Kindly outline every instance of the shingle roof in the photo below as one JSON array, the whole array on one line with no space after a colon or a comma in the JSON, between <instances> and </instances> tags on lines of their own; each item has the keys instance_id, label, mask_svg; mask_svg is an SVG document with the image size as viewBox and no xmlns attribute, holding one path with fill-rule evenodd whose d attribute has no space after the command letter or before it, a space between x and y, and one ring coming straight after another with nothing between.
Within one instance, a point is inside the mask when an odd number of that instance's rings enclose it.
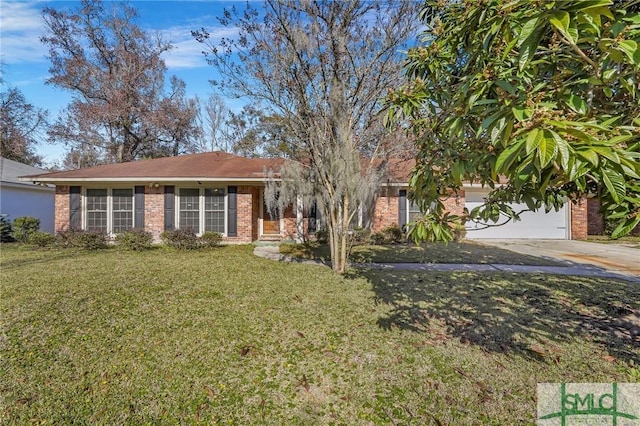
<instances>
[{"instance_id":1,"label":"shingle roof","mask_svg":"<svg viewBox=\"0 0 640 426\"><path fill-rule=\"evenodd\" d=\"M270 171L274 172L277 176L280 169L286 160L282 159L247 158L227 153L217 151L212 152L129 162L109 164L68 171L55 172L51 173L23 175L22 180L57 183L92 181L96 182L121 181L167 181L206 180L247 181L264 182L267 178ZM415 164L413 159L406 160L391 158L387 164L387 173L388 183L406 183Z\"/></svg>"},{"instance_id":2,"label":"shingle roof","mask_svg":"<svg viewBox=\"0 0 640 426\"><path fill-rule=\"evenodd\" d=\"M387 167L387 174L389 182L394 183L407 183L414 168L416 163L415 158L408 159L391 158L388 162Z\"/></svg>"},{"instance_id":3,"label":"shingle roof","mask_svg":"<svg viewBox=\"0 0 640 426\"><path fill-rule=\"evenodd\" d=\"M247 158L223 152L209 152L204 153L135 161L134 162L109 164L73 170L28 176L28 179L45 182L86 181L161 180L221 180L247 180L264 181L267 177L269 170L277 172L285 160L276 159Z\"/></svg>"},{"instance_id":4,"label":"shingle roof","mask_svg":"<svg viewBox=\"0 0 640 426\"><path fill-rule=\"evenodd\" d=\"M5 184L26 185L32 187L37 186L32 182L21 181L18 177L30 174L42 174L45 170L14 161L0 156L0 181Z\"/></svg>"}]
</instances>

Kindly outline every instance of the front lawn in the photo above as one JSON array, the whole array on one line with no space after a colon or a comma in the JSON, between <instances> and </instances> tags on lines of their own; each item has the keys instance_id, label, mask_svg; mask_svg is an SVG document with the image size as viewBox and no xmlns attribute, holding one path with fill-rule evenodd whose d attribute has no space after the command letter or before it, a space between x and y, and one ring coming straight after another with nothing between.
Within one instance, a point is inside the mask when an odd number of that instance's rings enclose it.
<instances>
[{"instance_id":1,"label":"front lawn","mask_svg":"<svg viewBox=\"0 0 640 426\"><path fill-rule=\"evenodd\" d=\"M640 359L640 341L628 331L640 306L640 285L588 277L476 273L356 271L344 278L321 266L272 261L252 256L252 246L233 246L203 251L177 252L162 248L136 254L112 249L94 252L72 251L33 251L2 245L0 268L0 424L30 424L362 424L529 424L535 421L535 395L537 382L627 382L640 380L640 368L631 366Z\"/></svg>"},{"instance_id":2,"label":"front lawn","mask_svg":"<svg viewBox=\"0 0 640 426\"><path fill-rule=\"evenodd\" d=\"M498 264L521 265L550 266L558 266L562 264L549 259L520 254L515 252L481 244L470 241L463 242L437 243L423 244L419 246L409 243L393 245L357 245L352 248L350 255L350 261L358 263L436 263L459 264ZM312 242L304 244L280 244L280 252L292 257L308 259L330 260L329 245Z\"/></svg>"},{"instance_id":3,"label":"front lawn","mask_svg":"<svg viewBox=\"0 0 640 426\"><path fill-rule=\"evenodd\" d=\"M623 245L629 247L633 248L640 249L640 236L629 236L623 237L615 240L607 236L590 235L587 240L587 241L605 244Z\"/></svg>"}]
</instances>

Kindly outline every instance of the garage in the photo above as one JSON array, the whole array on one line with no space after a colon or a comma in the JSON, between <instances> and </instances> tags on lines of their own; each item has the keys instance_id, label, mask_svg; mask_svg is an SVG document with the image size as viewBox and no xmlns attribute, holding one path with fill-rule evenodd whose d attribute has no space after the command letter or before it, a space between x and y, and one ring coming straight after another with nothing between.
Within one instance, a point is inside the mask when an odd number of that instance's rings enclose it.
<instances>
[{"instance_id":1,"label":"garage","mask_svg":"<svg viewBox=\"0 0 640 426\"><path fill-rule=\"evenodd\" d=\"M568 202L558 211L553 210L546 214L544 209L536 212L525 212L520 215L521 221L510 221L504 225L486 228L481 224L468 223L466 238L473 239L570 239ZM465 206L469 211L478 206L482 205L487 194L487 190L477 189L466 189ZM523 204L512 204L511 207L517 212L528 208ZM505 223L505 218L497 223Z\"/></svg>"}]
</instances>

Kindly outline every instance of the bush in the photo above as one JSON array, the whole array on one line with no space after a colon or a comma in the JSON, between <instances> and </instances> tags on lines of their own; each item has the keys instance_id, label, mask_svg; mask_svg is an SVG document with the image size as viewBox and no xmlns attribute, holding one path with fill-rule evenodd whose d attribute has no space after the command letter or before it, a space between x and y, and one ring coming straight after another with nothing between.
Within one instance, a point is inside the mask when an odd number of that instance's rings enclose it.
<instances>
[{"instance_id":1,"label":"bush","mask_svg":"<svg viewBox=\"0 0 640 426\"><path fill-rule=\"evenodd\" d=\"M329 239L329 234L327 230L321 229L315 232L316 241L319 243L324 244L328 243Z\"/></svg>"},{"instance_id":2,"label":"bush","mask_svg":"<svg viewBox=\"0 0 640 426\"><path fill-rule=\"evenodd\" d=\"M80 248L90 250L95 250L105 248L107 247L107 241L106 234L96 231L89 231L75 230L69 229L71 230L60 231L55 237L55 245L65 248L73 247L74 248Z\"/></svg>"},{"instance_id":3,"label":"bush","mask_svg":"<svg viewBox=\"0 0 640 426\"><path fill-rule=\"evenodd\" d=\"M208 232L203 233L200 239L200 245L203 247L214 247L219 246L222 241L223 236L219 233L210 231L206 231Z\"/></svg>"},{"instance_id":4,"label":"bush","mask_svg":"<svg viewBox=\"0 0 640 426\"><path fill-rule=\"evenodd\" d=\"M30 234L28 238L28 244L43 248L52 246L54 244L55 238L54 236L46 232L41 231L37 231Z\"/></svg>"},{"instance_id":5,"label":"bush","mask_svg":"<svg viewBox=\"0 0 640 426\"><path fill-rule=\"evenodd\" d=\"M0 215L0 243L10 242L14 242L15 240L12 235L12 229L11 224L7 218L3 215Z\"/></svg>"},{"instance_id":6,"label":"bush","mask_svg":"<svg viewBox=\"0 0 640 426\"><path fill-rule=\"evenodd\" d=\"M13 232L13 237L18 241L23 243L27 243L29 239L29 235L38 231L40 227L40 221L38 218L26 216L16 218L13 222L12 228Z\"/></svg>"},{"instance_id":7,"label":"bush","mask_svg":"<svg viewBox=\"0 0 640 426\"><path fill-rule=\"evenodd\" d=\"M140 251L146 250L152 248L153 237L151 233L141 229L132 229L116 235L115 240L118 245L127 250Z\"/></svg>"},{"instance_id":8,"label":"bush","mask_svg":"<svg viewBox=\"0 0 640 426\"><path fill-rule=\"evenodd\" d=\"M390 244L400 243L403 238L403 233L401 229L396 225L391 225L381 230L381 232L385 238L385 243Z\"/></svg>"},{"instance_id":9,"label":"bush","mask_svg":"<svg viewBox=\"0 0 640 426\"><path fill-rule=\"evenodd\" d=\"M188 250L197 249L199 245L198 237L194 231L190 229L177 229L170 231L164 231L161 235L161 239L163 243L171 247L181 250Z\"/></svg>"},{"instance_id":10,"label":"bush","mask_svg":"<svg viewBox=\"0 0 640 426\"><path fill-rule=\"evenodd\" d=\"M76 234L80 232L72 229L60 231L54 236L54 244L59 247L66 248L75 247L75 240L77 239Z\"/></svg>"},{"instance_id":11,"label":"bush","mask_svg":"<svg viewBox=\"0 0 640 426\"><path fill-rule=\"evenodd\" d=\"M370 243L373 245L381 245L385 244L385 236L380 232L376 232L371 234L370 239Z\"/></svg>"},{"instance_id":12,"label":"bush","mask_svg":"<svg viewBox=\"0 0 640 426\"><path fill-rule=\"evenodd\" d=\"M368 242L371 235L370 229L357 227L351 231L350 236L352 244L362 244Z\"/></svg>"},{"instance_id":13,"label":"bush","mask_svg":"<svg viewBox=\"0 0 640 426\"><path fill-rule=\"evenodd\" d=\"M392 225L382 229L380 232L373 233L369 238L370 243L373 245L396 244L402 242L403 238L403 234L401 229L396 225Z\"/></svg>"}]
</instances>

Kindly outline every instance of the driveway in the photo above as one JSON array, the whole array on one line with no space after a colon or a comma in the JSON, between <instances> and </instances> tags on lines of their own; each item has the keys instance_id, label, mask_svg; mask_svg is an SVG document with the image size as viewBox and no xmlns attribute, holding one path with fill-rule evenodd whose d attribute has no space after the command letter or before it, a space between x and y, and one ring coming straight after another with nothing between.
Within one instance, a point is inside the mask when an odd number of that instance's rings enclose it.
<instances>
[{"instance_id":1,"label":"driveway","mask_svg":"<svg viewBox=\"0 0 640 426\"><path fill-rule=\"evenodd\" d=\"M640 249L614 244L605 244L573 240L531 240L527 239L507 240L500 240L473 240L479 243L494 246L523 254L552 259L559 260L569 264L588 264L597 266L613 272L640 277Z\"/></svg>"}]
</instances>

